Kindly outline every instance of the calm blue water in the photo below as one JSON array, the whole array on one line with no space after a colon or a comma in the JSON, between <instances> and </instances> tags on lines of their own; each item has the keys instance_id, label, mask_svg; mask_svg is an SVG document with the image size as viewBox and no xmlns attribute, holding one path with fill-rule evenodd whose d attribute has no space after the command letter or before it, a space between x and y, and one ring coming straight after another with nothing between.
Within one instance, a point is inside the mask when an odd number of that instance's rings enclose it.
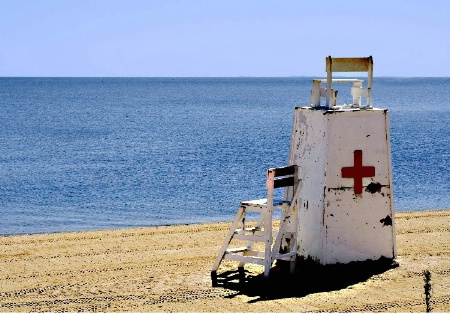
<instances>
[{"instance_id":1,"label":"calm blue water","mask_svg":"<svg viewBox=\"0 0 450 314\"><path fill-rule=\"evenodd\" d=\"M311 78L0 78L0 234L37 233L232 220L240 200L265 196L265 168L286 164L290 138L294 107L308 105L311 86ZM396 211L450 208L450 78L374 78L374 105L390 109L395 205Z\"/></svg>"}]
</instances>

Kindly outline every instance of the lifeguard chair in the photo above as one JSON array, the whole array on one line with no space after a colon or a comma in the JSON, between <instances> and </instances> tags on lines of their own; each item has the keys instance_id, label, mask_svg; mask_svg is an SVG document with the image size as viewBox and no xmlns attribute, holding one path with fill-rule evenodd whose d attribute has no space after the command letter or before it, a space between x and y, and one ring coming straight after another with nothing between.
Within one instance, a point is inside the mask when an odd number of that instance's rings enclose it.
<instances>
[{"instance_id":1,"label":"lifeguard chair","mask_svg":"<svg viewBox=\"0 0 450 314\"><path fill-rule=\"evenodd\" d=\"M297 205L298 197L301 187L301 183L298 179L297 165L288 166L268 169L266 182L267 198L248 201L242 201L235 217L214 264L211 273L213 286L217 285L217 270L223 260L232 260L240 262L238 267L241 283L244 278L244 265L248 263L264 265L264 276L269 277L271 266L276 259L285 260L291 263L291 272L295 270L296 244L297 239L296 230L288 227L294 225L297 218ZM257 213L259 216L254 227L247 227L247 214L252 212ZM277 230L273 230L273 215L275 210L281 210L280 226ZM282 200L274 200L274 191L279 188L286 188ZM291 244L281 248L282 240ZM235 244L243 241L247 242L245 246ZM259 249L254 245L259 242L263 248Z\"/></svg>"},{"instance_id":2,"label":"lifeguard chair","mask_svg":"<svg viewBox=\"0 0 450 314\"><path fill-rule=\"evenodd\" d=\"M288 163L287 167L267 169L267 199L241 202L239 209L212 268L211 275L213 285L217 285L217 270L224 259L239 261L239 272L242 280L244 263L253 263L264 265L264 276L269 277L271 264L277 259L291 261L291 271L294 271L296 259L311 260L321 265L344 264L355 261L376 260L383 258L392 259L396 257L395 225L394 218L388 109L373 108L372 101L373 58L332 58L328 56L326 60L327 79L314 79L311 94L311 100L308 106L295 108ZM351 83L351 103L338 104L338 92L332 85L339 83ZM366 88L362 79L333 78L333 72L368 72ZM246 225L246 212L256 212L260 214L255 226L249 229ZM273 211L278 207L282 212L279 230L272 230ZM273 202L274 189L287 186L284 199L280 202ZM246 246L231 247L234 240L248 241ZM255 242L264 243L264 248L259 250L254 247ZM325 104L321 104L322 97L326 99Z\"/></svg>"},{"instance_id":3,"label":"lifeguard chair","mask_svg":"<svg viewBox=\"0 0 450 314\"><path fill-rule=\"evenodd\" d=\"M338 109L337 107L338 91L332 88L332 83L353 83L351 90L351 94L353 97L353 101L350 107L357 108L372 108L372 92L373 70L373 60L371 56L366 58L332 58L330 56L326 58L326 65L327 79L313 79L313 88L311 92L311 107L316 108L321 107L321 97L326 98L326 103L324 107L327 109ZM333 72L367 72L368 76L366 88L362 87L363 80L346 78L332 79ZM363 97L366 97L366 104L364 107L361 101ZM322 83L326 83L326 88L321 87Z\"/></svg>"}]
</instances>

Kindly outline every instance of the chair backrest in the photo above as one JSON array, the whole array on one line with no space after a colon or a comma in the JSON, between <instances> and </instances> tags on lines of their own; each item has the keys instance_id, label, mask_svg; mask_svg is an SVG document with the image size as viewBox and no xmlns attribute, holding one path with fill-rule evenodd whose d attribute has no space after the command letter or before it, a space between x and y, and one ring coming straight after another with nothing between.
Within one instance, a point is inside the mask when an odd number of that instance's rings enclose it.
<instances>
[{"instance_id":1,"label":"chair backrest","mask_svg":"<svg viewBox=\"0 0 450 314\"><path fill-rule=\"evenodd\" d=\"M373 60L372 56L365 58L333 58L329 55L326 59L327 85L326 88L326 104L327 108L331 107L333 97L332 90L332 81L333 83L332 74L334 72L367 72L368 76L367 89L359 88L363 91L358 92L355 88L355 92L360 96L367 96L367 106L372 108L372 100L371 93L372 89L373 71ZM352 88L352 95L354 91Z\"/></svg>"},{"instance_id":2,"label":"chair backrest","mask_svg":"<svg viewBox=\"0 0 450 314\"><path fill-rule=\"evenodd\" d=\"M269 168L267 171L267 181L266 185L269 195L274 189L283 187L294 186L297 184L297 165L292 165L288 166L273 168Z\"/></svg>"}]
</instances>

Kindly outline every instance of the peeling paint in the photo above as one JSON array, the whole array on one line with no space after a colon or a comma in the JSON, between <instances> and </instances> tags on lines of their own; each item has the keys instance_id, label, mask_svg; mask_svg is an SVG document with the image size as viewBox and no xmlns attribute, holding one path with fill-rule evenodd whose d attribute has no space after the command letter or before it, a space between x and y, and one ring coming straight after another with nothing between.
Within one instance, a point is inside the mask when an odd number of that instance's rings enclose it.
<instances>
[{"instance_id":1,"label":"peeling paint","mask_svg":"<svg viewBox=\"0 0 450 314\"><path fill-rule=\"evenodd\" d=\"M377 192L380 193L381 191L382 185L378 182L372 182L366 187L365 191L373 194Z\"/></svg>"},{"instance_id":2,"label":"peeling paint","mask_svg":"<svg viewBox=\"0 0 450 314\"><path fill-rule=\"evenodd\" d=\"M392 219L388 214L386 217L380 220L380 223L384 224L382 225L385 226L392 226Z\"/></svg>"},{"instance_id":3,"label":"peeling paint","mask_svg":"<svg viewBox=\"0 0 450 314\"><path fill-rule=\"evenodd\" d=\"M352 190L352 192L354 188L352 187L354 186L349 187L339 186L341 187L333 188L328 188L328 190L329 192L334 190L335 191L345 191Z\"/></svg>"}]
</instances>

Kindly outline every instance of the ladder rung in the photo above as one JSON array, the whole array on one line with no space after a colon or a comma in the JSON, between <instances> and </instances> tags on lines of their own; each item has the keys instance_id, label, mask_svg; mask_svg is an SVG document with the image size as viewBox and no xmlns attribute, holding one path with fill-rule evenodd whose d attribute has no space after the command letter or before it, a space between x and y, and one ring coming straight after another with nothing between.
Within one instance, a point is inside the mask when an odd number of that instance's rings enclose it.
<instances>
[{"instance_id":1,"label":"ladder rung","mask_svg":"<svg viewBox=\"0 0 450 314\"><path fill-rule=\"evenodd\" d=\"M265 234L265 230L261 230L261 228L258 229L257 227L253 228L246 228L244 232L242 229L237 229L235 230L234 235L246 235L250 236L253 235L257 236L261 236ZM273 229L272 232L272 237L274 237L274 238L278 235L279 231L275 229ZM249 232L253 232L251 234L247 233ZM287 234L287 232L284 232L284 234Z\"/></svg>"},{"instance_id":2,"label":"ladder rung","mask_svg":"<svg viewBox=\"0 0 450 314\"><path fill-rule=\"evenodd\" d=\"M288 210L290 205L289 203L285 202L286 203L276 204L274 205L274 209Z\"/></svg>"},{"instance_id":3,"label":"ladder rung","mask_svg":"<svg viewBox=\"0 0 450 314\"><path fill-rule=\"evenodd\" d=\"M234 248L228 249L226 250L225 254L232 254L243 253L242 257L243 256L247 256L258 257L264 258L265 257L265 253L262 251L253 250L247 247L236 247L238 248Z\"/></svg>"},{"instance_id":4,"label":"ladder rung","mask_svg":"<svg viewBox=\"0 0 450 314\"><path fill-rule=\"evenodd\" d=\"M265 256L265 252L263 251L252 250L248 250L244 252L244 256L250 256L264 258Z\"/></svg>"},{"instance_id":5,"label":"ladder rung","mask_svg":"<svg viewBox=\"0 0 450 314\"><path fill-rule=\"evenodd\" d=\"M256 232L261 231L261 227L252 227L250 228L240 229L240 228L235 230L235 233L237 233L241 234L245 232Z\"/></svg>"},{"instance_id":6,"label":"ladder rung","mask_svg":"<svg viewBox=\"0 0 450 314\"><path fill-rule=\"evenodd\" d=\"M287 260L292 260L292 258L296 256L296 252L290 252L288 253L279 253L275 254L274 259Z\"/></svg>"},{"instance_id":7,"label":"ladder rung","mask_svg":"<svg viewBox=\"0 0 450 314\"><path fill-rule=\"evenodd\" d=\"M260 235L264 234L264 231L258 230L259 229L253 230L244 229L246 230L244 231L241 229L236 229L234 233L236 236L236 234L247 235ZM250 234L247 232L251 232ZM249 229L251 229L250 227Z\"/></svg>"},{"instance_id":8,"label":"ladder rung","mask_svg":"<svg viewBox=\"0 0 450 314\"><path fill-rule=\"evenodd\" d=\"M244 231L247 232L252 232L261 231L261 227L251 227L249 228L245 228Z\"/></svg>"},{"instance_id":9,"label":"ladder rung","mask_svg":"<svg viewBox=\"0 0 450 314\"><path fill-rule=\"evenodd\" d=\"M237 234L234 234L233 239L251 241L258 242L262 242L266 241L266 237L259 235L238 234Z\"/></svg>"},{"instance_id":10,"label":"ladder rung","mask_svg":"<svg viewBox=\"0 0 450 314\"><path fill-rule=\"evenodd\" d=\"M224 256L224 259L231 260L233 260L248 263L249 263L264 265L266 260L258 258L252 256L236 255L228 253L227 252Z\"/></svg>"},{"instance_id":11,"label":"ladder rung","mask_svg":"<svg viewBox=\"0 0 450 314\"><path fill-rule=\"evenodd\" d=\"M228 249L227 248L226 253L235 253L244 252L250 249L247 247L236 247L238 248L234 248Z\"/></svg>"},{"instance_id":12,"label":"ladder rung","mask_svg":"<svg viewBox=\"0 0 450 314\"><path fill-rule=\"evenodd\" d=\"M247 212L256 212L261 213L266 211L267 210L267 206L263 205L244 204L241 204L241 207Z\"/></svg>"}]
</instances>

